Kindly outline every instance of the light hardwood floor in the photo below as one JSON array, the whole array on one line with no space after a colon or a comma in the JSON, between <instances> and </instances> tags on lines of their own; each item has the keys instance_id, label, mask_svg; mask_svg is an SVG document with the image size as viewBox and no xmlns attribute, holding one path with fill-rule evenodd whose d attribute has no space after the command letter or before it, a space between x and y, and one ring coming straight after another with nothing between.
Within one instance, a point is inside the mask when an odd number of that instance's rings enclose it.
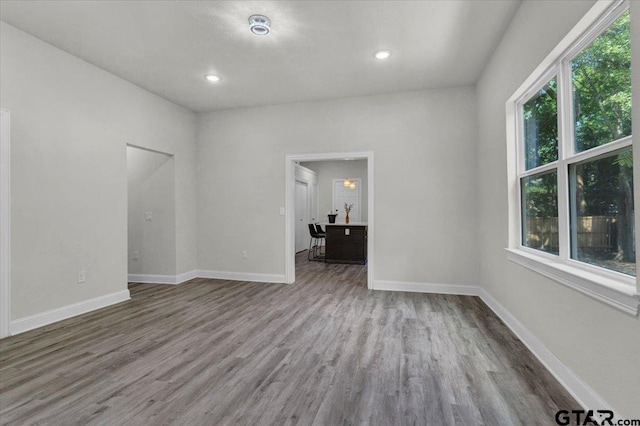
<instances>
[{"instance_id":1,"label":"light hardwood floor","mask_svg":"<svg viewBox=\"0 0 640 426\"><path fill-rule=\"evenodd\" d=\"M0 424L106 425L171 424L185 425L270 424L472 425L553 424L555 411L580 407L478 297L367 291L365 266L335 265L307 261L305 251L297 256L297 283L289 285L195 279L179 286L131 284L132 300L0 341Z\"/></svg>"}]
</instances>

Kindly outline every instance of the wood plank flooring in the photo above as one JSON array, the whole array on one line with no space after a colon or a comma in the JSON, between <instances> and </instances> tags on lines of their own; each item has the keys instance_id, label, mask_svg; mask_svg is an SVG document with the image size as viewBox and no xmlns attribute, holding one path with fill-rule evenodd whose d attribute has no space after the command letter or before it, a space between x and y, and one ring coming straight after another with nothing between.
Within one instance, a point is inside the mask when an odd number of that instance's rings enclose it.
<instances>
[{"instance_id":1,"label":"wood plank flooring","mask_svg":"<svg viewBox=\"0 0 640 426\"><path fill-rule=\"evenodd\" d=\"M49 424L54 425L192 425L271 424L330 425L355 424L386 425L553 425L555 411L580 407L501 322L477 297L367 291L365 265L333 265L306 261L306 251L297 255L297 283L289 285L195 279L179 286L131 284L132 300L0 341L0 424L13 425Z\"/></svg>"}]
</instances>

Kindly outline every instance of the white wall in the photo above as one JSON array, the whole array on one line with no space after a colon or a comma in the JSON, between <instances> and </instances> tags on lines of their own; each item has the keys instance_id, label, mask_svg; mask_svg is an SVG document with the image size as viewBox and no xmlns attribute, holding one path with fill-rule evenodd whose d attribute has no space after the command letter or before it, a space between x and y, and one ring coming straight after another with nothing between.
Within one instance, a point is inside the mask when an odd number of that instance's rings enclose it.
<instances>
[{"instance_id":1,"label":"white wall","mask_svg":"<svg viewBox=\"0 0 640 426\"><path fill-rule=\"evenodd\" d=\"M10 335L10 270L11 266L10 257L10 201L10 111L0 108L0 338L4 338Z\"/></svg>"},{"instance_id":2,"label":"white wall","mask_svg":"<svg viewBox=\"0 0 640 426\"><path fill-rule=\"evenodd\" d=\"M478 204L475 212L479 218L479 247L482 286L532 332L558 358L626 418L640 418L640 321L611 307L508 261L504 249L508 246L507 223L507 171L505 102L586 12L594 2L556 1L552 2L523 2L508 30L487 66L477 85L478 136ZM637 34L640 30L640 3L632 3L632 33ZM640 108L634 108L634 133L639 135ZM634 44L634 63L637 69L638 43ZM640 100L636 91L633 105L640 105Z\"/></svg>"},{"instance_id":3,"label":"white wall","mask_svg":"<svg viewBox=\"0 0 640 426\"><path fill-rule=\"evenodd\" d=\"M12 149L12 245L12 318L17 319L127 289L127 181L126 142L175 154L176 194L176 268L179 273L196 268L195 153L195 117L193 113L162 99L20 31L9 25L0 23L0 106L11 111ZM86 284L77 284L77 271L86 270Z\"/></svg>"},{"instance_id":4,"label":"white wall","mask_svg":"<svg viewBox=\"0 0 640 426\"><path fill-rule=\"evenodd\" d=\"M333 196L333 180L348 178L352 179L361 178L361 183L360 187L361 195L361 222L367 222L368 214L368 193L367 160L351 160L347 161L325 161L305 162L300 164L314 171L318 174L319 190L319 222L328 222L327 214L332 210ZM338 223L344 218L344 209L338 207L339 212Z\"/></svg>"},{"instance_id":5,"label":"white wall","mask_svg":"<svg viewBox=\"0 0 640 426\"><path fill-rule=\"evenodd\" d=\"M198 115L198 193L199 269L275 274L284 275L284 217L279 216L279 208L285 204L285 155L328 152L375 151L375 279L450 284L477 283L475 196L476 165L475 158L476 117L474 87L459 88L231 110ZM404 186L397 185L397 176L407 176ZM241 260L241 252L249 250L249 259Z\"/></svg>"},{"instance_id":6,"label":"white wall","mask_svg":"<svg viewBox=\"0 0 640 426\"><path fill-rule=\"evenodd\" d=\"M165 275L176 276L175 194L174 187L175 178L174 169L174 160L172 156L127 146L128 194L128 274L159 275ZM151 213L151 217L147 218L147 213ZM137 258L133 255L137 251Z\"/></svg>"}]
</instances>

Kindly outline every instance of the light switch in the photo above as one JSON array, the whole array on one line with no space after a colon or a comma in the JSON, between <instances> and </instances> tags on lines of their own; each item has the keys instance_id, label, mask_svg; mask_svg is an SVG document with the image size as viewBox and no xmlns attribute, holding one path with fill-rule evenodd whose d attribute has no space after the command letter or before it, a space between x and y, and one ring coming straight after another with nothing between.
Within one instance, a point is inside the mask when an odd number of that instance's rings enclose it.
<instances>
[{"instance_id":1,"label":"light switch","mask_svg":"<svg viewBox=\"0 0 640 426\"><path fill-rule=\"evenodd\" d=\"M285 214L285 207L280 207L280 216L284 216Z\"/></svg>"},{"instance_id":2,"label":"light switch","mask_svg":"<svg viewBox=\"0 0 640 426\"><path fill-rule=\"evenodd\" d=\"M152 221L152 212L148 211L149 212L145 212L145 220L148 221Z\"/></svg>"},{"instance_id":3,"label":"light switch","mask_svg":"<svg viewBox=\"0 0 640 426\"><path fill-rule=\"evenodd\" d=\"M349 228L345 228L345 235L349 236L350 234L350 230Z\"/></svg>"}]
</instances>

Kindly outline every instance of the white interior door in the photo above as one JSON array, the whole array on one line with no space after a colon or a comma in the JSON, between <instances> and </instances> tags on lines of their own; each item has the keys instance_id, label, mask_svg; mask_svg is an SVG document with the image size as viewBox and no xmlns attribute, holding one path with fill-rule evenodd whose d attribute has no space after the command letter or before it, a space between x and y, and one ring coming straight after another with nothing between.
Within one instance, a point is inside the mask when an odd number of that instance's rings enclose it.
<instances>
[{"instance_id":1,"label":"white interior door","mask_svg":"<svg viewBox=\"0 0 640 426\"><path fill-rule=\"evenodd\" d=\"M353 189L344 186L344 179L333 179L333 209L338 211L337 223L344 223L345 217L345 211L344 207L345 203L349 205L353 205L351 212L349 214L350 222L361 222L361 179L351 179L355 184L357 188Z\"/></svg>"},{"instance_id":2,"label":"white interior door","mask_svg":"<svg viewBox=\"0 0 640 426\"><path fill-rule=\"evenodd\" d=\"M295 181L295 188L295 249L296 253L304 250L308 248L308 242L310 237L308 227L308 186L305 182Z\"/></svg>"},{"instance_id":3,"label":"white interior door","mask_svg":"<svg viewBox=\"0 0 640 426\"><path fill-rule=\"evenodd\" d=\"M311 196L310 203L310 210L311 222L316 222L320 221L318 213L318 183L312 183L310 192Z\"/></svg>"}]
</instances>

